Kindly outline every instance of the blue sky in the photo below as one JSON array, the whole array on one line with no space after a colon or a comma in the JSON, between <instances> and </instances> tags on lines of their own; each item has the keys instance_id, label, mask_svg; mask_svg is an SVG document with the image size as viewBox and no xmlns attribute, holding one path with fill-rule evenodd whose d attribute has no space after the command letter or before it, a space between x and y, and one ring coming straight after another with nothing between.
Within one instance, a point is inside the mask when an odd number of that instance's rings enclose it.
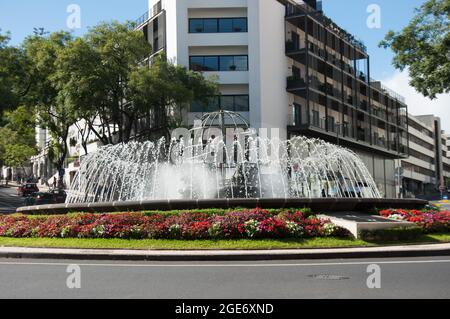
<instances>
[{"instance_id":1,"label":"blue sky","mask_svg":"<svg viewBox=\"0 0 450 319\"><path fill-rule=\"evenodd\" d=\"M36 0L0 0L0 28L4 31L11 31L14 45L20 43L26 36L32 32L34 27L43 27L47 30L54 31L67 28L66 20L69 15L66 11L69 4L78 4L81 9L81 16L82 28L75 33L79 36L86 31L88 27L94 25L100 21L136 19L147 10L147 0ZM413 15L414 9L422 4L425 0L323 0L325 13L345 29L363 40L367 46L372 60L372 78L386 78L394 72L391 64L392 52L376 47L389 29L399 30L406 25ZM381 29L368 29L366 22L368 16L367 7L371 4L378 4L381 9Z\"/></svg>"},{"instance_id":2,"label":"blue sky","mask_svg":"<svg viewBox=\"0 0 450 319\"><path fill-rule=\"evenodd\" d=\"M414 114L433 113L442 117L444 128L450 132L450 113L447 108L450 103L450 94L444 95L431 102L415 92L409 85L409 77L407 72L400 73L392 67L392 52L378 47L378 44L389 30L401 30L410 20L414 15L414 9L423 4L426 0L323 0L324 12L339 25L365 42L371 57L371 77L382 80L395 90L404 95L409 106L409 111ZM32 33L34 27L43 27L49 31L55 31L67 28L66 21L69 14L66 11L69 4L78 4L81 9L81 16L82 28L74 34L81 35L90 27L101 21L117 20L121 21L134 20L147 11L148 1L142 0L0 0L0 29L12 32L12 44L18 44L28 35ZM367 9L370 4L377 4L381 10L381 29L371 29L367 27L367 19L369 15Z\"/></svg>"}]
</instances>

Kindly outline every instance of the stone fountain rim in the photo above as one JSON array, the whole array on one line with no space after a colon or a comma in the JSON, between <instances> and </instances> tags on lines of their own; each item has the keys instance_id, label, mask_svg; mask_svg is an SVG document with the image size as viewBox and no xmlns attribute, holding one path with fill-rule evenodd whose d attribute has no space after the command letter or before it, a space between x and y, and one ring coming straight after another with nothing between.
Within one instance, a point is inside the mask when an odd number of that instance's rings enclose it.
<instances>
[{"instance_id":1,"label":"stone fountain rim","mask_svg":"<svg viewBox=\"0 0 450 319\"><path fill-rule=\"evenodd\" d=\"M273 198L269 199L263 199L216 199L194 200L157 200L96 203L74 204L59 204L21 207L17 209L16 213L31 214L65 214L73 212L86 213L94 213L150 211L154 210L163 211L179 210L212 209L254 208L257 207L268 209L279 209L296 207L301 208L309 208L314 211L322 213L329 212L370 212L376 209L423 209L429 202L425 200L415 199L374 199L352 198L320 198L310 199L306 198L298 199Z\"/></svg>"}]
</instances>

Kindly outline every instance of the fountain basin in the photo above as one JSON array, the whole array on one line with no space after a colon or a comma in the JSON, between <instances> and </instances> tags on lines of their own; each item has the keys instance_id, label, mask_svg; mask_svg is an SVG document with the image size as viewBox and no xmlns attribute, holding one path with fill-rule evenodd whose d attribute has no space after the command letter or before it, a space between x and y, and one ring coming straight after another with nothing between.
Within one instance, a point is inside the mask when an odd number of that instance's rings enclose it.
<instances>
[{"instance_id":1,"label":"fountain basin","mask_svg":"<svg viewBox=\"0 0 450 319\"><path fill-rule=\"evenodd\" d=\"M429 203L425 200L411 199L373 199L351 198L318 198L266 199L218 199L196 200L160 200L138 201L130 201L99 203L63 204L35 206L21 207L17 209L17 213L30 214L64 214L76 212L85 213L97 213L130 212L159 210L162 211L179 210L212 209L254 208L259 207L265 209L288 208L309 208L313 211L318 213L337 212L371 212L375 209L422 209Z\"/></svg>"}]
</instances>

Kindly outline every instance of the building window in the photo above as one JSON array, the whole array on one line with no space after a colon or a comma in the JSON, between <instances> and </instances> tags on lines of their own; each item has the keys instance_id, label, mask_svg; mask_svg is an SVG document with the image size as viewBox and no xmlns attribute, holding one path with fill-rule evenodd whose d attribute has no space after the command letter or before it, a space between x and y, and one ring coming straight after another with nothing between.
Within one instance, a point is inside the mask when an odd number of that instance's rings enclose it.
<instances>
[{"instance_id":1,"label":"building window","mask_svg":"<svg viewBox=\"0 0 450 319\"><path fill-rule=\"evenodd\" d=\"M240 55L235 56L190 56L190 69L194 71L248 71L248 56Z\"/></svg>"},{"instance_id":2,"label":"building window","mask_svg":"<svg viewBox=\"0 0 450 319\"><path fill-rule=\"evenodd\" d=\"M320 115L318 111L314 110L312 112L312 125L316 127L320 127Z\"/></svg>"},{"instance_id":3,"label":"building window","mask_svg":"<svg viewBox=\"0 0 450 319\"><path fill-rule=\"evenodd\" d=\"M244 32L248 32L248 22L247 18L193 18L189 20L189 33L229 33Z\"/></svg>"},{"instance_id":4,"label":"building window","mask_svg":"<svg viewBox=\"0 0 450 319\"><path fill-rule=\"evenodd\" d=\"M191 112L212 112L217 111L221 109L226 111L239 112L249 112L249 95L223 95L221 96L211 97L208 101L207 105L196 101L191 104Z\"/></svg>"}]
</instances>

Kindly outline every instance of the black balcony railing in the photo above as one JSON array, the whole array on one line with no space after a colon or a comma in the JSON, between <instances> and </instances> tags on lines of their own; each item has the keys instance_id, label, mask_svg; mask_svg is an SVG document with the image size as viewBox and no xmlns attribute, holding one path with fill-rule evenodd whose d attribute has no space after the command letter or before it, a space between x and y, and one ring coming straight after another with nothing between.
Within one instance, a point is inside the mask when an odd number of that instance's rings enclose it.
<instances>
[{"instance_id":1,"label":"black balcony railing","mask_svg":"<svg viewBox=\"0 0 450 319\"><path fill-rule=\"evenodd\" d=\"M135 21L136 27L138 27L143 24L147 21L149 20L150 16L150 15L148 11L145 13L140 17L136 20Z\"/></svg>"},{"instance_id":2,"label":"black balcony railing","mask_svg":"<svg viewBox=\"0 0 450 319\"><path fill-rule=\"evenodd\" d=\"M322 10L316 10L308 5L306 4L295 4L289 3L286 7L286 18L301 16L307 14L313 17L318 21L325 27L334 33L339 37L344 39L363 52L367 52L367 48L362 41L358 39L354 36L339 26L331 19L325 15L324 15Z\"/></svg>"},{"instance_id":3,"label":"black balcony railing","mask_svg":"<svg viewBox=\"0 0 450 319\"><path fill-rule=\"evenodd\" d=\"M292 41L287 41L286 44L286 52L289 53L294 53L300 51L302 49L303 49L300 44Z\"/></svg>"},{"instance_id":4,"label":"black balcony railing","mask_svg":"<svg viewBox=\"0 0 450 319\"><path fill-rule=\"evenodd\" d=\"M302 89L306 88L306 83L304 79L302 78L291 77L293 76L287 78L287 86L288 90L295 90Z\"/></svg>"}]
</instances>

